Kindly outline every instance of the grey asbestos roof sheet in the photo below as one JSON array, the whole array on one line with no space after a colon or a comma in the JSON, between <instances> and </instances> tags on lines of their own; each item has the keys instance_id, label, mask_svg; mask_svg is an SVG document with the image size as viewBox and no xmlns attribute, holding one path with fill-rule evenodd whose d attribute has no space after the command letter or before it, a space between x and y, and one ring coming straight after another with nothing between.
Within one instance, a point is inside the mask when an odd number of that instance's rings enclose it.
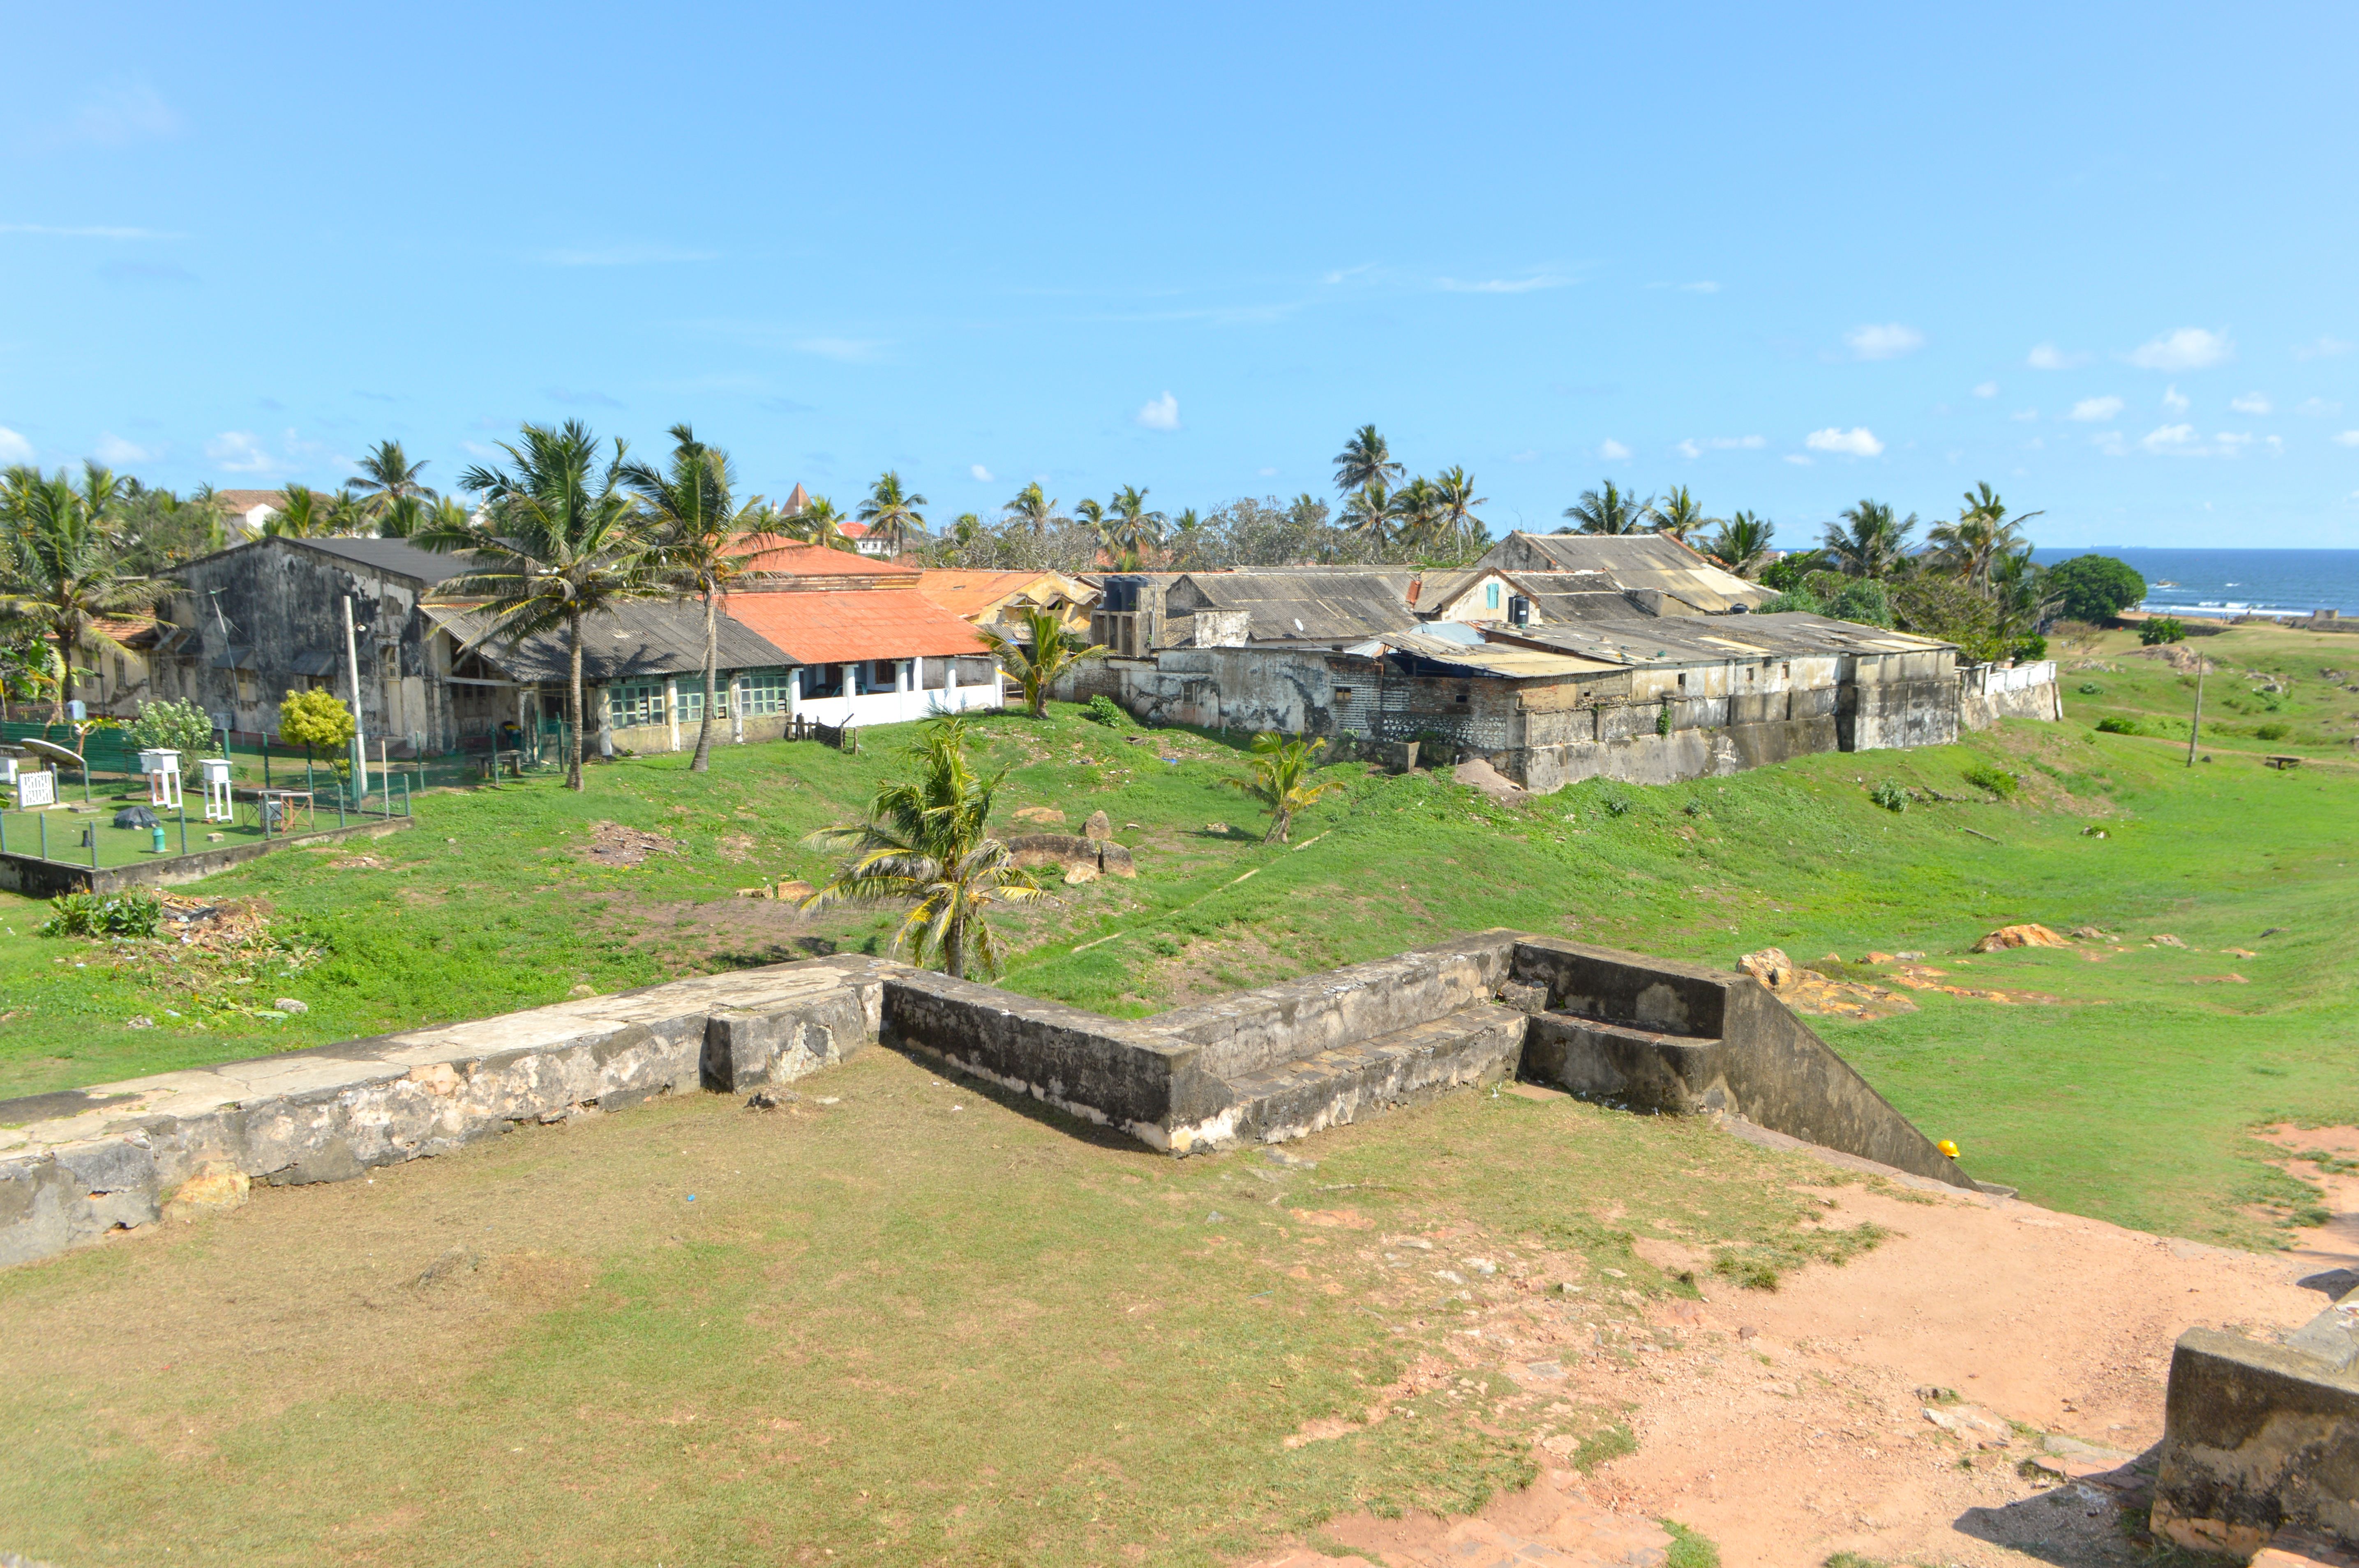
<instances>
[{"instance_id":1,"label":"grey asbestos roof sheet","mask_svg":"<svg viewBox=\"0 0 2359 1568\"><path fill-rule=\"evenodd\" d=\"M704 657L702 605L667 600L634 601L592 618L583 625L584 680L600 683L702 672ZM485 659L510 678L525 682L560 682L569 679L569 650L562 632L538 633L512 647L495 635L479 643ZM725 613L717 619L719 670L783 668L795 664L784 652ZM467 606L429 605L426 612L462 644L483 639L488 622L480 612Z\"/></svg>"},{"instance_id":2,"label":"grey asbestos roof sheet","mask_svg":"<svg viewBox=\"0 0 2359 1568\"><path fill-rule=\"evenodd\" d=\"M1488 628L1489 635L1581 656L1629 665L1671 665L1823 653L1890 653L1932 651L1952 645L1914 634L1802 613L1764 615L1675 617L1626 622L1568 622L1520 628Z\"/></svg>"},{"instance_id":3,"label":"grey asbestos roof sheet","mask_svg":"<svg viewBox=\"0 0 2359 1568\"><path fill-rule=\"evenodd\" d=\"M1251 612L1250 636L1253 643L1354 640L1415 624L1408 590L1417 576L1415 569L1303 567L1189 573L1180 581L1203 598L1202 608Z\"/></svg>"}]
</instances>

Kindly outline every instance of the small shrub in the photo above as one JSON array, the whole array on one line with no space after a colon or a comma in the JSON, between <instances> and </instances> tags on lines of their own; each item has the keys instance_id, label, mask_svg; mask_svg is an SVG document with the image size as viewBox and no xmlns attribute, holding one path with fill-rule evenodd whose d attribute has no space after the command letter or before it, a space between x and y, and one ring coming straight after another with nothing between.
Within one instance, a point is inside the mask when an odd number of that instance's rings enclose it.
<instances>
[{"instance_id":1,"label":"small shrub","mask_svg":"<svg viewBox=\"0 0 2359 1568\"><path fill-rule=\"evenodd\" d=\"M1107 696L1102 693L1092 697L1087 704L1082 716L1090 721L1109 727L1120 727L1128 715Z\"/></svg>"},{"instance_id":2,"label":"small shrub","mask_svg":"<svg viewBox=\"0 0 2359 1568\"><path fill-rule=\"evenodd\" d=\"M1672 717L1669 705L1666 702L1659 709L1655 730L1658 736L1669 735L1672 727Z\"/></svg>"},{"instance_id":3,"label":"small shrub","mask_svg":"<svg viewBox=\"0 0 2359 1568\"><path fill-rule=\"evenodd\" d=\"M1675 1520L1667 1518L1660 1520L1661 1527L1672 1537L1672 1542L1664 1558L1665 1568L1722 1568L1722 1556L1713 1541Z\"/></svg>"},{"instance_id":4,"label":"small shrub","mask_svg":"<svg viewBox=\"0 0 2359 1568\"><path fill-rule=\"evenodd\" d=\"M2107 716L2097 722L2094 729L2103 733L2123 735L2136 735L2140 733L2139 728L2135 721L2116 716Z\"/></svg>"},{"instance_id":5,"label":"small shrub","mask_svg":"<svg viewBox=\"0 0 2359 1568\"><path fill-rule=\"evenodd\" d=\"M1870 799L1875 805L1897 814L1905 812L1908 803L1908 792L1897 780L1886 778L1870 790Z\"/></svg>"},{"instance_id":6,"label":"small shrub","mask_svg":"<svg viewBox=\"0 0 2359 1568\"><path fill-rule=\"evenodd\" d=\"M38 929L38 935L51 936L111 937L155 937L164 914L161 900L152 892L130 892L103 898L93 893L68 893L52 900L49 916Z\"/></svg>"},{"instance_id":7,"label":"small shrub","mask_svg":"<svg viewBox=\"0 0 2359 1568\"><path fill-rule=\"evenodd\" d=\"M1979 763L1965 770L1962 775L1968 784L2004 799L2012 797L2018 786L2018 779L1994 765Z\"/></svg>"},{"instance_id":8,"label":"small shrub","mask_svg":"<svg viewBox=\"0 0 2359 1568\"><path fill-rule=\"evenodd\" d=\"M2036 662L2046 658L2048 645L2047 637L2035 633L2017 637L2009 646L2008 651L2017 663Z\"/></svg>"},{"instance_id":9,"label":"small shrub","mask_svg":"<svg viewBox=\"0 0 2359 1568\"><path fill-rule=\"evenodd\" d=\"M1776 1292L1781 1279L1779 1268L1769 1258L1723 1249L1715 1260L1715 1270L1743 1289Z\"/></svg>"},{"instance_id":10,"label":"small shrub","mask_svg":"<svg viewBox=\"0 0 2359 1568\"><path fill-rule=\"evenodd\" d=\"M1825 614L1825 607L1805 590L1791 590L1778 593L1760 604L1756 612L1766 614L1793 612Z\"/></svg>"},{"instance_id":11,"label":"small shrub","mask_svg":"<svg viewBox=\"0 0 2359 1568\"><path fill-rule=\"evenodd\" d=\"M1627 815L1633 808L1632 803L1627 796L1617 794L1610 794L1601 797L1600 804L1603 810L1610 816L1620 817Z\"/></svg>"},{"instance_id":12,"label":"small shrub","mask_svg":"<svg viewBox=\"0 0 2359 1568\"><path fill-rule=\"evenodd\" d=\"M2184 642L2186 633L2183 622L2175 617L2159 617L2143 622L2139 628L2138 636L2141 645L2149 646Z\"/></svg>"},{"instance_id":13,"label":"small shrub","mask_svg":"<svg viewBox=\"0 0 2359 1568\"><path fill-rule=\"evenodd\" d=\"M1862 579L1849 582L1825 600L1826 611L1833 619L1891 629L1895 618L1887 589L1882 582L1872 579Z\"/></svg>"},{"instance_id":14,"label":"small shrub","mask_svg":"<svg viewBox=\"0 0 2359 1568\"><path fill-rule=\"evenodd\" d=\"M1835 1552L1824 1561L1823 1568L1891 1568L1890 1564L1884 1560L1871 1558L1848 1551Z\"/></svg>"},{"instance_id":15,"label":"small shrub","mask_svg":"<svg viewBox=\"0 0 2359 1568\"><path fill-rule=\"evenodd\" d=\"M1585 1474L1598 1465L1637 1452L1637 1445L1634 1436L1626 1425L1614 1422L1582 1439L1571 1456L1572 1467Z\"/></svg>"},{"instance_id":16,"label":"small shrub","mask_svg":"<svg viewBox=\"0 0 2359 1568\"><path fill-rule=\"evenodd\" d=\"M1704 813L1705 807L1701 801L1690 799L1681 808L1684 814L1691 817L1700 816Z\"/></svg>"},{"instance_id":17,"label":"small shrub","mask_svg":"<svg viewBox=\"0 0 2359 1568\"><path fill-rule=\"evenodd\" d=\"M2254 731L2256 738L2265 741L2277 741L2285 738L2290 731L2290 728L2288 724L2272 722L2256 726Z\"/></svg>"},{"instance_id":18,"label":"small shrub","mask_svg":"<svg viewBox=\"0 0 2359 1568\"><path fill-rule=\"evenodd\" d=\"M2094 696L2103 694L2104 688L2099 684L2092 682L2083 682L2077 688L2081 695Z\"/></svg>"}]
</instances>

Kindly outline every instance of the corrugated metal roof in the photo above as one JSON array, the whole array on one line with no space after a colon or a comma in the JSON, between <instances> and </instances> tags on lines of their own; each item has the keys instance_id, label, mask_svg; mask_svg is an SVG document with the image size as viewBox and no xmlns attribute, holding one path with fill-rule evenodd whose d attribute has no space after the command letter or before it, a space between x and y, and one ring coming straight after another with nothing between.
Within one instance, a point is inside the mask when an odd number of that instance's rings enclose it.
<instances>
[{"instance_id":1,"label":"corrugated metal roof","mask_svg":"<svg viewBox=\"0 0 2359 1568\"><path fill-rule=\"evenodd\" d=\"M1619 622L1564 622L1518 628L1486 627L1486 635L1623 665L1677 665L1822 653L1891 653L1935 651L1953 645L1913 634L1802 613L1701 618L1680 617Z\"/></svg>"},{"instance_id":2,"label":"corrugated metal roof","mask_svg":"<svg viewBox=\"0 0 2359 1568\"><path fill-rule=\"evenodd\" d=\"M1405 655L1416 663L1442 666L1477 676L1514 679L1538 678L1594 673L1620 668L1618 663L1495 642L1470 643L1422 631L1415 633L1390 633L1344 650L1371 657L1388 653Z\"/></svg>"},{"instance_id":3,"label":"corrugated metal roof","mask_svg":"<svg viewBox=\"0 0 2359 1568\"><path fill-rule=\"evenodd\" d=\"M1167 591L1167 604L1174 616L1201 609L1249 611L1251 643L1334 642L1406 629L1417 622L1408 595L1418 575L1413 568L1326 567L1297 567L1180 573ZM1171 603L1190 590L1202 603Z\"/></svg>"},{"instance_id":4,"label":"corrugated metal roof","mask_svg":"<svg viewBox=\"0 0 2359 1568\"><path fill-rule=\"evenodd\" d=\"M315 550L386 574L399 576L430 585L465 575L473 566L468 553L441 554L422 550L403 540L359 537L324 537L321 538L282 538L279 542L292 546Z\"/></svg>"},{"instance_id":5,"label":"corrugated metal roof","mask_svg":"<svg viewBox=\"0 0 2359 1568\"><path fill-rule=\"evenodd\" d=\"M988 651L970 624L912 589L858 592L786 590L735 593L728 599L729 612L781 649L792 663L804 665L961 654L980 654Z\"/></svg>"},{"instance_id":6,"label":"corrugated metal roof","mask_svg":"<svg viewBox=\"0 0 2359 1568\"><path fill-rule=\"evenodd\" d=\"M656 599L627 603L592 617L583 626L584 680L602 682L702 671L704 661L703 610L701 603ZM561 630L537 634L512 647L495 636L482 643L490 622L478 609L464 605L429 604L424 611L461 643L477 645L487 661L509 678L524 682L561 682L570 678L568 644ZM723 614L717 623L718 665L722 670L778 668L796 663L776 645L730 614Z\"/></svg>"},{"instance_id":7,"label":"corrugated metal roof","mask_svg":"<svg viewBox=\"0 0 2359 1568\"><path fill-rule=\"evenodd\" d=\"M747 566L754 571L780 577L834 577L902 580L919 578L919 568L854 551L838 550L770 535L748 535L733 541L735 552L754 557Z\"/></svg>"},{"instance_id":8,"label":"corrugated metal roof","mask_svg":"<svg viewBox=\"0 0 2359 1568\"><path fill-rule=\"evenodd\" d=\"M1755 606L1772 596L1772 590L1734 576L1674 538L1659 534L1621 535L1537 535L1517 532L1493 546L1476 565L1521 574L1604 573L1617 589L1661 590L1702 613L1723 614L1740 604ZM1574 591L1577 584L1543 586L1542 591Z\"/></svg>"}]
</instances>

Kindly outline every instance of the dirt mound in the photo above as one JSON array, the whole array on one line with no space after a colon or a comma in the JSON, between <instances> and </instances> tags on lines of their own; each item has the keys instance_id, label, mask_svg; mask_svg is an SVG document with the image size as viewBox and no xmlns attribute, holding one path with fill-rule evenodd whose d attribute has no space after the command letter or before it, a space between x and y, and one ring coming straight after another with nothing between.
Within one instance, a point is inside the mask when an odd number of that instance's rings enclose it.
<instances>
[{"instance_id":1,"label":"dirt mound","mask_svg":"<svg viewBox=\"0 0 2359 1568\"><path fill-rule=\"evenodd\" d=\"M1793 1011L1809 1015L1872 1020L1917 1011L1915 1003L1893 990L1865 982L1834 979L1819 971L1796 965L1781 949L1773 947L1744 956L1739 961L1739 969L1759 980Z\"/></svg>"},{"instance_id":2,"label":"dirt mound","mask_svg":"<svg viewBox=\"0 0 2359 1568\"><path fill-rule=\"evenodd\" d=\"M1498 773L1486 760L1476 758L1457 764L1452 773L1454 782L1473 788L1491 799L1506 805L1528 798L1528 791Z\"/></svg>"},{"instance_id":3,"label":"dirt mound","mask_svg":"<svg viewBox=\"0 0 2359 1568\"><path fill-rule=\"evenodd\" d=\"M2039 924L2027 923L2004 926L1986 935L1973 945L1971 951L1979 954L2028 946L2049 947L2069 947L2071 941Z\"/></svg>"},{"instance_id":4,"label":"dirt mound","mask_svg":"<svg viewBox=\"0 0 2359 1568\"><path fill-rule=\"evenodd\" d=\"M652 853L679 853L680 843L665 836L602 820L591 827L591 841L583 852L585 859L609 866L637 866Z\"/></svg>"}]
</instances>

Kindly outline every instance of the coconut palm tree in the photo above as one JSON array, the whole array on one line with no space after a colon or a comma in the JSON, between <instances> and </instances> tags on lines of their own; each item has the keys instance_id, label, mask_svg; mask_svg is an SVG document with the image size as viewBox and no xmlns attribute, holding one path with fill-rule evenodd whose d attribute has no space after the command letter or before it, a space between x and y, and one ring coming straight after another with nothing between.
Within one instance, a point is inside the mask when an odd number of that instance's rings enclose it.
<instances>
[{"instance_id":1,"label":"coconut palm tree","mask_svg":"<svg viewBox=\"0 0 2359 1568\"><path fill-rule=\"evenodd\" d=\"M1822 548L1838 569L1853 577L1881 579L1903 571L1908 559L1909 536L1919 524L1916 514L1898 520L1892 505L1867 498L1840 513L1840 522L1826 526Z\"/></svg>"},{"instance_id":2,"label":"coconut palm tree","mask_svg":"<svg viewBox=\"0 0 2359 1568\"><path fill-rule=\"evenodd\" d=\"M1750 579L1764 563L1775 535L1774 524L1749 512L1741 510L1724 523L1704 545L1704 552L1737 577Z\"/></svg>"},{"instance_id":3,"label":"coconut palm tree","mask_svg":"<svg viewBox=\"0 0 2359 1568\"><path fill-rule=\"evenodd\" d=\"M1585 491L1577 503L1562 514L1575 525L1559 532L1609 535L1624 535L1645 532L1653 502L1639 500L1634 492L1621 492L1611 479L1605 480L1602 491Z\"/></svg>"},{"instance_id":4,"label":"coconut palm tree","mask_svg":"<svg viewBox=\"0 0 2359 1568\"><path fill-rule=\"evenodd\" d=\"M1052 608L1030 605L1016 618L1017 635L1011 637L991 628L978 628L977 635L1022 690L1031 718L1044 718L1048 690L1059 676L1086 660L1101 656L1107 651L1068 631Z\"/></svg>"},{"instance_id":5,"label":"coconut palm tree","mask_svg":"<svg viewBox=\"0 0 2359 1568\"><path fill-rule=\"evenodd\" d=\"M1683 483L1650 503L1646 510L1643 521L1657 533L1668 535L1685 543L1690 533L1717 521L1706 516L1688 488Z\"/></svg>"},{"instance_id":6,"label":"coconut palm tree","mask_svg":"<svg viewBox=\"0 0 2359 1568\"><path fill-rule=\"evenodd\" d=\"M1225 786L1255 797L1269 809L1272 816L1264 843L1288 843L1293 816L1331 794L1340 792L1343 786L1337 781L1313 779L1317 753L1325 747L1325 740L1288 739L1266 730L1253 738L1248 774L1219 781Z\"/></svg>"},{"instance_id":7,"label":"coconut palm tree","mask_svg":"<svg viewBox=\"0 0 2359 1568\"><path fill-rule=\"evenodd\" d=\"M1196 509L1186 508L1174 514L1171 520L1168 538L1172 562L1183 565L1201 565L1200 555L1209 536L1209 531Z\"/></svg>"},{"instance_id":8,"label":"coconut palm tree","mask_svg":"<svg viewBox=\"0 0 2359 1568\"><path fill-rule=\"evenodd\" d=\"M1447 525L1470 542L1476 534L1484 532L1483 521L1474 514L1474 509L1487 504L1487 498L1473 495L1475 481L1461 465L1441 471L1433 482Z\"/></svg>"},{"instance_id":9,"label":"coconut palm tree","mask_svg":"<svg viewBox=\"0 0 2359 1568\"><path fill-rule=\"evenodd\" d=\"M1927 540L1936 562L1958 572L1971 586L1988 591L1996 562L2024 546L2023 525L2042 512L2009 515L2006 504L1985 480L1962 497L1966 503L1955 523L1940 524L1928 530Z\"/></svg>"},{"instance_id":10,"label":"coconut palm tree","mask_svg":"<svg viewBox=\"0 0 2359 1568\"><path fill-rule=\"evenodd\" d=\"M324 532L332 536L358 536L375 533L374 523L364 513L363 500L348 483L341 488L324 503Z\"/></svg>"},{"instance_id":11,"label":"coconut palm tree","mask_svg":"<svg viewBox=\"0 0 2359 1568\"><path fill-rule=\"evenodd\" d=\"M1402 486L1392 497L1392 524L1396 536L1413 550L1430 551L1438 546L1448 530L1447 509L1437 485L1421 474Z\"/></svg>"},{"instance_id":12,"label":"coconut palm tree","mask_svg":"<svg viewBox=\"0 0 2359 1568\"><path fill-rule=\"evenodd\" d=\"M1006 844L990 835L988 817L1006 771L981 777L967 756L968 731L962 720L951 715L930 722L910 750L919 763L914 776L885 783L871 801L865 822L826 828L804 840L813 849L852 851L853 858L801 904L807 910L841 903L906 899L913 901L892 942L894 952L908 946L920 966L937 962L953 979L965 979L971 964L985 975L997 971L1002 957L987 917L993 905L1033 903L1049 898L1030 871L1016 865Z\"/></svg>"},{"instance_id":13,"label":"coconut palm tree","mask_svg":"<svg viewBox=\"0 0 2359 1568\"><path fill-rule=\"evenodd\" d=\"M1109 528L1107 508L1103 503L1086 497L1077 503L1073 510L1073 518L1091 532L1110 553L1114 549L1114 541Z\"/></svg>"},{"instance_id":14,"label":"coconut palm tree","mask_svg":"<svg viewBox=\"0 0 2359 1568\"><path fill-rule=\"evenodd\" d=\"M1348 494L1375 484L1388 488L1406 473L1404 465L1391 459L1387 443L1372 423L1356 430L1335 458L1337 491Z\"/></svg>"},{"instance_id":15,"label":"coconut palm tree","mask_svg":"<svg viewBox=\"0 0 2359 1568\"><path fill-rule=\"evenodd\" d=\"M387 513L404 502L429 504L438 499L437 492L423 483L419 476L429 460L409 461L399 441L385 438L369 450L356 464L359 471L348 484L355 492L360 514L376 524L379 536L402 537L413 531L419 513L418 505L406 509L405 518L414 524L405 534L389 533L384 524Z\"/></svg>"},{"instance_id":16,"label":"coconut palm tree","mask_svg":"<svg viewBox=\"0 0 2359 1568\"><path fill-rule=\"evenodd\" d=\"M512 646L538 633L562 631L569 656L567 788L582 789L583 623L602 611L665 590L651 541L641 522L636 498L622 482L627 448L619 438L603 470L598 463L600 444L579 420L571 420L558 427L525 424L517 444L501 443L509 460L506 467L473 466L460 477L461 489L484 496L483 519L454 529L436 528L412 541L429 549L470 552L470 570L440 587L445 593L484 600L478 611L486 624L473 643L495 638Z\"/></svg>"},{"instance_id":17,"label":"coconut palm tree","mask_svg":"<svg viewBox=\"0 0 2359 1568\"><path fill-rule=\"evenodd\" d=\"M854 515L866 525L869 536L882 540L890 554L897 556L915 547L925 536L925 519L917 509L929 503L924 496L907 492L897 471L888 470L875 482L867 498L859 503Z\"/></svg>"},{"instance_id":18,"label":"coconut palm tree","mask_svg":"<svg viewBox=\"0 0 2359 1568\"><path fill-rule=\"evenodd\" d=\"M1026 486L1004 506L1003 511L1011 524L1020 525L1037 537L1044 535L1054 525L1070 520L1058 511L1059 502L1046 496L1039 482L1034 481Z\"/></svg>"},{"instance_id":19,"label":"coconut palm tree","mask_svg":"<svg viewBox=\"0 0 2359 1568\"><path fill-rule=\"evenodd\" d=\"M1345 529L1371 541L1380 541L1389 535L1396 514L1395 496L1382 479L1372 479L1350 494L1343 505L1341 523Z\"/></svg>"},{"instance_id":20,"label":"coconut palm tree","mask_svg":"<svg viewBox=\"0 0 2359 1568\"><path fill-rule=\"evenodd\" d=\"M827 496L812 496L801 510L782 518L778 530L792 538L825 548L857 553L858 542L843 531L844 515Z\"/></svg>"},{"instance_id":21,"label":"coconut palm tree","mask_svg":"<svg viewBox=\"0 0 2359 1568\"><path fill-rule=\"evenodd\" d=\"M689 423L670 427L675 448L668 468L660 471L642 461L628 462L620 472L621 482L640 499L646 524L653 529L656 568L681 596L701 599L704 612L703 704L691 772L709 772L712 729L717 710L717 626L720 600L749 569L755 556L735 549L736 542L756 530L756 519L764 505L758 495L741 503L735 497L736 476L725 451L698 441Z\"/></svg>"},{"instance_id":22,"label":"coconut palm tree","mask_svg":"<svg viewBox=\"0 0 2359 1568\"><path fill-rule=\"evenodd\" d=\"M329 520L332 502L306 485L290 482L281 488L282 503L263 522L261 533L269 537L309 538L325 536L332 531Z\"/></svg>"},{"instance_id":23,"label":"coconut palm tree","mask_svg":"<svg viewBox=\"0 0 2359 1568\"><path fill-rule=\"evenodd\" d=\"M1107 504L1115 520L1112 526L1114 541L1124 553L1138 557L1161 543L1165 518L1161 513L1146 508L1147 489L1126 485L1115 492Z\"/></svg>"},{"instance_id":24,"label":"coconut palm tree","mask_svg":"<svg viewBox=\"0 0 2359 1568\"><path fill-rule=\"evenodd\" d=\"M90 509L93 488L78 490L62 470L49 477L32 468L17 467L0 476L0 523L6 528L0 553L0 615L27 625L54 643L58 664L51 721L62 721L74 694L72 657L76 647L91 643L120 647L98 627L103 619L151 609L170 585L125 571L119 542L101 514ZM97 492L101 499L111 499L111 490Z\"/></svg>"}]
</instances>

